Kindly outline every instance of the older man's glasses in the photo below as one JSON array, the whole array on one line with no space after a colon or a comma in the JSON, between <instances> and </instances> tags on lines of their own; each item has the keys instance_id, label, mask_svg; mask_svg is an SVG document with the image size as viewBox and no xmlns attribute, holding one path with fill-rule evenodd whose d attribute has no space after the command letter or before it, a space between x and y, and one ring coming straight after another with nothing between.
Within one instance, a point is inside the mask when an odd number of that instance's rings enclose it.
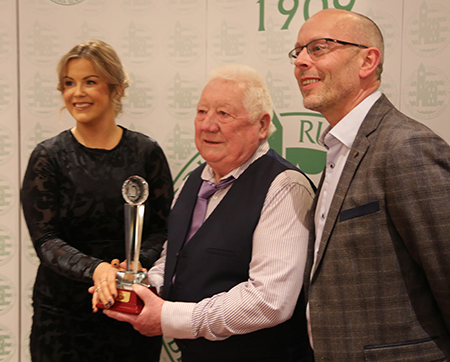
<instances>
[{"instance_id":1,"label":"older man's glasses","mask_svg":"<svg viewBox=\"0 0 450 362\"><path fill-rule=\"evenodd\" d=\"M368 48L367 46L329 38L323 38L317 39L312 41L304 46L297 47L290 51L288 54L291 64L294 64L296 59L305 47L309 55L313 58L317 58L325 54L330 50L329 45L330 43L355 46L365 49Z\"/></svg>"}]
</instances>

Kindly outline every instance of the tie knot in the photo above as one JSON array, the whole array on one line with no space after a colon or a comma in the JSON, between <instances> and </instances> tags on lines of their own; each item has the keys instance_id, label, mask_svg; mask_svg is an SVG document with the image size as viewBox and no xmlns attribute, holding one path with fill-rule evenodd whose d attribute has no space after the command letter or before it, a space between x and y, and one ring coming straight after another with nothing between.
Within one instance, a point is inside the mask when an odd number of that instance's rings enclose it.
<instances>
[{"instance_id":1,"label":"tie knot","mask_svg":"<svg viewBox=\"0 0 450 362\"><path fill-rule=\"evenodd\" d=\"M235 180L233 176L231 176L226 179L222 180L217 184L214 183L209 181L203 181L203 182L198 194L198 197L205 199L209 199L216 191L226 188L228 186Z\"/></svg>"}]
</instances>

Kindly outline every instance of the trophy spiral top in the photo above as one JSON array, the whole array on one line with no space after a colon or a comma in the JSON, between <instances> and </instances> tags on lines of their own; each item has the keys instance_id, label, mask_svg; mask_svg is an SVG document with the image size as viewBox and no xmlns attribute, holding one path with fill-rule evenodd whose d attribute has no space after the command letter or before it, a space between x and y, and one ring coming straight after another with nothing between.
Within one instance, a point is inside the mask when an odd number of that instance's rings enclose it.
<instances>
[{"instance_id":1,"label":"trophy spiral top","mask_svg":"<svg viewBox=\"0 0 450 362\"><path fill-rule=\"evenodd\" d=\"M135 205L140 205L144 203L147 199L149 191L148 185L146 181L142 177L138 176L131 176L123 183L122 188L122 193L123 197L128 204Z\"/></svg>"}]
</instances>

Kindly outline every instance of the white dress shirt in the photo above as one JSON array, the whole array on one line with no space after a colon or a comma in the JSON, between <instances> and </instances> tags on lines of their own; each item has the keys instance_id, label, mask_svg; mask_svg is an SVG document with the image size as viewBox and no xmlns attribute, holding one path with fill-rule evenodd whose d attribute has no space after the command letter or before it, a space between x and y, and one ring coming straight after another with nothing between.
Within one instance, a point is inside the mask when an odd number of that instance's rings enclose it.
<instances>
[{"instance_id":1,"label":"white dress shirt","mask_svg":"<svg viewBox=\"0 0 450 362\"><path fill-rule=\"evenodd\" d=\"M371 108L381 95L381 91L377 90L361 102L357 106L332 128L329 125L318 141L327 148L327 157L325 169L325 178L319 196L315 214L315 262L319 248L323 230L335 191L354 141L361 124Z\"/></svg>"},{"instance_id":2,"label":"white dress shirt","mask_svg":"<svg viewBox=\"0 0 450 362\"><path fill-rule=\"evenodd\" d=\"M287 320L292 316L302 285L303 274L306 261L309 227L307 223L307 214L311 206L314 195L313 191L306 177L297 171L287 170L276 176L269 189L261 213L260 219L253 236L252 257L249 268L249 279L224 292L202 300L198 303L176 302L166 301L163 306L161 320L163 335L170 338L191 339L202 337L211 340L222 340L236 334L243 334L277 325ZM152 284L160 288L163 283L166 250L165 246L161 256L149 273L149 278ZM251 159L221 179L233 176L237 179L254 161L268 152L269 146L266 140L259 147ZM232 186L218 191L208 200L207 218ZM215 182L214 171L207 164L202 174L203 179ZM175 196L174 203L181 190Z\"/></svg>"}]
</instances>

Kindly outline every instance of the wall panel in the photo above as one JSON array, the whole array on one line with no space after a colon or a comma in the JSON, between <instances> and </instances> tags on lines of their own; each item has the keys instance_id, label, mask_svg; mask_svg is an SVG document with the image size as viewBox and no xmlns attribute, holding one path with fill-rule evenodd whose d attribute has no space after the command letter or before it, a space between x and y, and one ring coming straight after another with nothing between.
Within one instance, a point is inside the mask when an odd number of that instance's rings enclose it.
<instances>
[{"instance_id":1,"label":"wall panel","mask_svg":"<svg viewBox=\"0 0 450 362\"><path fill-rule=\"evenodd\" d=\"M450 132L447 121L450 117L450 69L445 65L450 56L450 6L447 0L172 0L165 1L149 0L0 0L0 340L0 361L29 361L28 338L32 313L30 298L38 262L20 212L19 194L20 184L30 153L37 143L73 126L72 118L64 111L60 112L62 101L56 86L57 81L55 69L60 56L76 44L91 38L99 38L108 42L117 50L131 78L131 86L118 123L151 136L161 144L168 158L176 187L201 160L195 148L193 118L206 73L216 65L235 62L249 65L261 72L267 81L274 103L276 132L270 139L271 147L304 170L318 183L326 154L316 140L327 124L319 114L303 109L301 96L286 54L294 46L299 28L309 16L326 7L346 8L368 15L378 23L385 37L386 51L382 90L405 113L429 126L449 142ZM180 357L172 340L165 340L162 361L176 361Z\"/></svg>"}]
</instances>

